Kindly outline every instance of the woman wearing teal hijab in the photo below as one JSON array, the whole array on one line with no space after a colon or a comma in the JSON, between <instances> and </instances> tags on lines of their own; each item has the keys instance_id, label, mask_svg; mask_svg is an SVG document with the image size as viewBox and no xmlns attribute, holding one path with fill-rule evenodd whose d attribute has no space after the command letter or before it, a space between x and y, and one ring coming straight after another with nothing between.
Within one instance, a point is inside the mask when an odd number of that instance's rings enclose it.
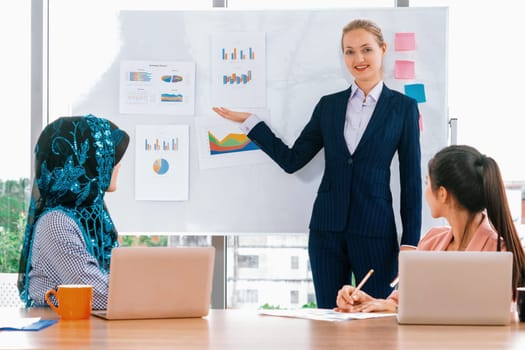
<instances>
[{"instance_id":1,"label":"woman wearing teal hijab","mask_svg":"<svg viewBox=\"0 0 525 350\"><path fill-rule=\"evenodd\" d=\"M62 284L89 284L93 286L93 309L105 309L107 301L108 273L112 248L118 245L117 232L104 202L104 194L115 190L120 160L124 154L129 142L129 135L108 120L90 115L80 117L62 117L49 124L42 132L35 148L35 175L20 262L18 286L22 300L29 306L45 306L45 292Z\"/></svg>"}]
</instances>

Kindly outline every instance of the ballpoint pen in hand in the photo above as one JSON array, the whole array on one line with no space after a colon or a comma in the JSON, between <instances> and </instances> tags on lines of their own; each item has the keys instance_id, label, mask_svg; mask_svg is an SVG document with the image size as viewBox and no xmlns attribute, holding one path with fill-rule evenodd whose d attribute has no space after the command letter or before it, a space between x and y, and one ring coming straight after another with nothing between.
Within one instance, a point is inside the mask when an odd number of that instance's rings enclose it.
<instances>
[{"instance_id":1,"label":"ballpoint pen in hand","mask_svg":"<svg viewBox=\"0 0 525 350\"><path fill-rule=\"evenodd\" d=\"M352 295L359 291L370 277L374 272L373 268L372 270L371 268L369 271L361 281L352 292Z\"/></svg>"},{"instance_id":2,"label":"ballpoint pen in hand","mask_svg":"<svg viewBox=\"0 0 525 350\"><path fill-rule=\"evenodd\" d=\"M398 276L390 283L390 287L392 288L396 287L399 281L399 276Z\"/></svg>"}]
</instances>

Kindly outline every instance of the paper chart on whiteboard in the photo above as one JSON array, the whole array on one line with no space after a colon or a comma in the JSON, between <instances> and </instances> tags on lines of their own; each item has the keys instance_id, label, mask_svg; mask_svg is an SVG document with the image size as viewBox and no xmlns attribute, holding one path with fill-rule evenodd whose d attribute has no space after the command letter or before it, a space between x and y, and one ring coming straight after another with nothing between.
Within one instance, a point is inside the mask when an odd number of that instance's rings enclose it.
<instances>
[{"instance_id":1,"label":"paper chart on whiteboard","mask_svg":"<svg viewBox=\"0 0 525 350\"><path fill-rule=\"evenodd\" d=\"M142 200L188 201L189 193L189 125L136 125L136 132L135 190L135 199Z\"/></svg>"}]
</instances>

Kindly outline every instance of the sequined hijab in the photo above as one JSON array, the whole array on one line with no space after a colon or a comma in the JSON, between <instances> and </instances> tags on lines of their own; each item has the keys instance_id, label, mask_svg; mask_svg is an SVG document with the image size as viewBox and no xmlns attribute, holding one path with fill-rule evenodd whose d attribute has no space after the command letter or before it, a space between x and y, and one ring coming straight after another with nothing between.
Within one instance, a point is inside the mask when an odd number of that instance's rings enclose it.
<instances>
[{"instance_id":1,"label":"sequined hijab","mask_svg":"<svg viewBox=\"0 0 525 350\"><path fill-rule=\"evenodd\" d=\"M104 203L104 195L110 184L114 166L120 161L129 143L129 135L108 120L90 115L80 117L62 117L49 124L41 133L35 148L35 174L19 268L18 288L22 299L27 305L31 304L28 293L28 278L31 266L31 253L35 226L39 218L49 210L62 210L75 219L81 230L89 252L96 258L102 270L108 271L112 248L118 245L117 232Z\"/></svg>"}]
</instances>

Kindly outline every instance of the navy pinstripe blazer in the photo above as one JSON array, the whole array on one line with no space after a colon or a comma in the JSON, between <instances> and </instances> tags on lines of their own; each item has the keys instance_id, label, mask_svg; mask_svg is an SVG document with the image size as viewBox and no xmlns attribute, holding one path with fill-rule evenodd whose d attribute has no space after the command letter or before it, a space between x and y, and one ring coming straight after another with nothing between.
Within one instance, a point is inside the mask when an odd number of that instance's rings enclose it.
<instances>
[{"instance_id":1,"label":"navy pinstripe blazer","mask_svg":"<svg viewBox=\"0 0 525 350\"><path fill-rule=\"evenodd\" d=\"M396 151L398 152L401 194L400 201L402 228L401 244L417 245L420 238L422 200L420 136L419 131L419 113L416 101L384 85L369 123L354 153L350 154L344 136L344 128L347 105L351 89L322 97L316 106L311 118L291 148L278 139L265 123L258 123L247 135L281 167L287 172L292 173L306 165L320 150L324 148L325 164L324 172L313 207L310 225L311 231L343 231L347 229L352 234L381 237L396 234L395 221L392 204L392 195L390 187L390 166Z\"/></svg>"}]
</instances>

